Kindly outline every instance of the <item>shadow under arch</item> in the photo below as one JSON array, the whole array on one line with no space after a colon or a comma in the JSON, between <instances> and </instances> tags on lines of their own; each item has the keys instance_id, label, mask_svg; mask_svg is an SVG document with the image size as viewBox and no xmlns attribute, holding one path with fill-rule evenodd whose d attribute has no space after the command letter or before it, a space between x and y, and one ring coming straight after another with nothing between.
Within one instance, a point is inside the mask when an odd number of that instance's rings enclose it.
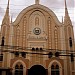
<instances>
[{"instance_id":1,"label":"shadow under arch","mask_svg":"<svg viewBox=\"0 0 75 75\"><path fill-rule=\"evenodd\" d=\"M35 65L31 67L28 72L28 75L46 75L46 70L43 66L39 65Z\"/></svg>"}]
</instances>

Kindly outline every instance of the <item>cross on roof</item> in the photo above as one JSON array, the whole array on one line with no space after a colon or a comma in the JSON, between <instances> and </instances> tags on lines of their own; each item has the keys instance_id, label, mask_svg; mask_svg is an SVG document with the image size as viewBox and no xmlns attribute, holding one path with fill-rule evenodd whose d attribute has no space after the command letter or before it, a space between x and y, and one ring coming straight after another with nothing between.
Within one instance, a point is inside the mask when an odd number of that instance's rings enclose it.
<instances>
[{"instance_id":1,"label":"cross on roof","mask_svg":"<svg viewBox=\"0 0 75 75\"><path fill-rule=\"evenodd\" d=\"M35 4L39 4L39 0L35 0Z\"/></svg>"}]
</instances>

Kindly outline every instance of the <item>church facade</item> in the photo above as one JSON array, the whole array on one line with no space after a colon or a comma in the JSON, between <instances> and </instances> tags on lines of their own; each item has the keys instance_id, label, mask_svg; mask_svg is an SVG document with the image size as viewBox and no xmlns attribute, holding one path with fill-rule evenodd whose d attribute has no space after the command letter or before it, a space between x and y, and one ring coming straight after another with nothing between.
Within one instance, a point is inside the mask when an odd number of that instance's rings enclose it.
<instances>
[{"instance_id":1,"label":"church facade","mask_svg":"<svg viewBox=\"0 0 75 75\"><path fill-rule=\"evenodd\" d=\"M74 47L74 35L72 23L69 16L67 6L65 0L65 14L64 21L61 23L58 19L54 12L50 9L43 5L39 4L39 0L35 0L35 4L28 7L22 10L14 22L10 22L9 11L9 2L8 0L8 4L5 15L2 22L0 36L1 45L0 48L1 49L0 54L0 75L35 75L75 75L75 62L73 57L71 57L75 55L73 53L75 48ZM9 74L10 73L12 74Z\"/></svg>"}]
</instances>

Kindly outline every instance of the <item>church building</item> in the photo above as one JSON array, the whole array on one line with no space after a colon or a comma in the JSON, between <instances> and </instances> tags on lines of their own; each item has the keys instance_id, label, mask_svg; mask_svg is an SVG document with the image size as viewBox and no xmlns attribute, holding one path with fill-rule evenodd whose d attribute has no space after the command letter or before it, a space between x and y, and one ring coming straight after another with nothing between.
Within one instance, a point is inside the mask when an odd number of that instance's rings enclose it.
<instances>
[{"instance_id":1,"label":"church building","mask_svg":"<svg viewBox=\"0 0 75 75\"><path fill-rule=\"evenodd\" d=\"M9 0L8 1L8 6L7 4L6 12L2 21L0 35L0 75L75 75L75 60L74 56L75 50L74 44L75 46L74 38L74 34L72 22L68 13L67 5L66 0L64 1L65 5L65 9L64 7L65 12L64 21L60 22L55 14L52 10L45 6L40 4L40 0L35 0L35 4L32 5L27 7L21 11L14 22L12 22L12 18L10 21L9 8Z\"/></svg>"}]
</instances>

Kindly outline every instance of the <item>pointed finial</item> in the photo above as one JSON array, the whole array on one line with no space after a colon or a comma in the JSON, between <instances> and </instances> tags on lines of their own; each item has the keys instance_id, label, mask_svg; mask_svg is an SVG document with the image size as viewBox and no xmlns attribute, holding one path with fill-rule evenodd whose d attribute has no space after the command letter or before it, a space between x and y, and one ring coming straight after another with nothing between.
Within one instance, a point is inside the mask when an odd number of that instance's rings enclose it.
<instances>
[{"instance_id":1,"label":"pointed finial","mask_svg":"<svg viewBox=\"0 0 75 75\"><path fill-rule=\"evenodd\" d=\"M8 1L7 9L9 9L9 0Z\"/></svg>"},{"instance_id":2,"label":"pointed finial","mask_svg":"<svg viewBox=\"0 0 75 75\"><path fill-rule=\"evenodd\" d=\"M68 11L67 6L66 0L65 1L65 11L64 22L65 25L72 25L69 15Z\"/></svg>"},{"instance_id":3,"label":"pointed finial","mask_svg":"<svg viewBox=\"0 0 75 75\"><path fill-rule=\"evenodd\" d=\"M9 0L8 1L6 12L7 13L9 14Z\"/></svg>"},{"instance_id":4,"label":"pointed finial","mask_svg":"<svg viewBox=\"0 0 75 75\"><path fill-rule=\"evenodd\" d=\"M9 13L9 0L8 1L8 2L5 14L3 19L2 24L7 24L8 26L10 21L9 16L10 18Z\"/></svg>"},{"instance_id":5,"label":"pointed finial","mask_svg":"<svg viewBox=\"0 0 75 75\"><path fill-rule=\"evenodd\" d=\"M67 7L66 0L65 1L65 9L67 9Z\"/></svg>"},{"instance_id":6,"label":"pointed finial","mask_svg":"<svg viewBox=\"0 0 75 75\"><path fill-rule=\"evenodd\" d=\"M39 0L35 0L35 4L39 4Z\"/></svg>"},{"instance_id":7,"label":"pointed finial","mask_svg":"<svg viewBox=\"0 0 75 75\"><path fill-rule=\"evenodd\" d=\"M65 1L65 14L69 14L68 13L67 7L66 0Z\"/></svg>"}]
</instances>

